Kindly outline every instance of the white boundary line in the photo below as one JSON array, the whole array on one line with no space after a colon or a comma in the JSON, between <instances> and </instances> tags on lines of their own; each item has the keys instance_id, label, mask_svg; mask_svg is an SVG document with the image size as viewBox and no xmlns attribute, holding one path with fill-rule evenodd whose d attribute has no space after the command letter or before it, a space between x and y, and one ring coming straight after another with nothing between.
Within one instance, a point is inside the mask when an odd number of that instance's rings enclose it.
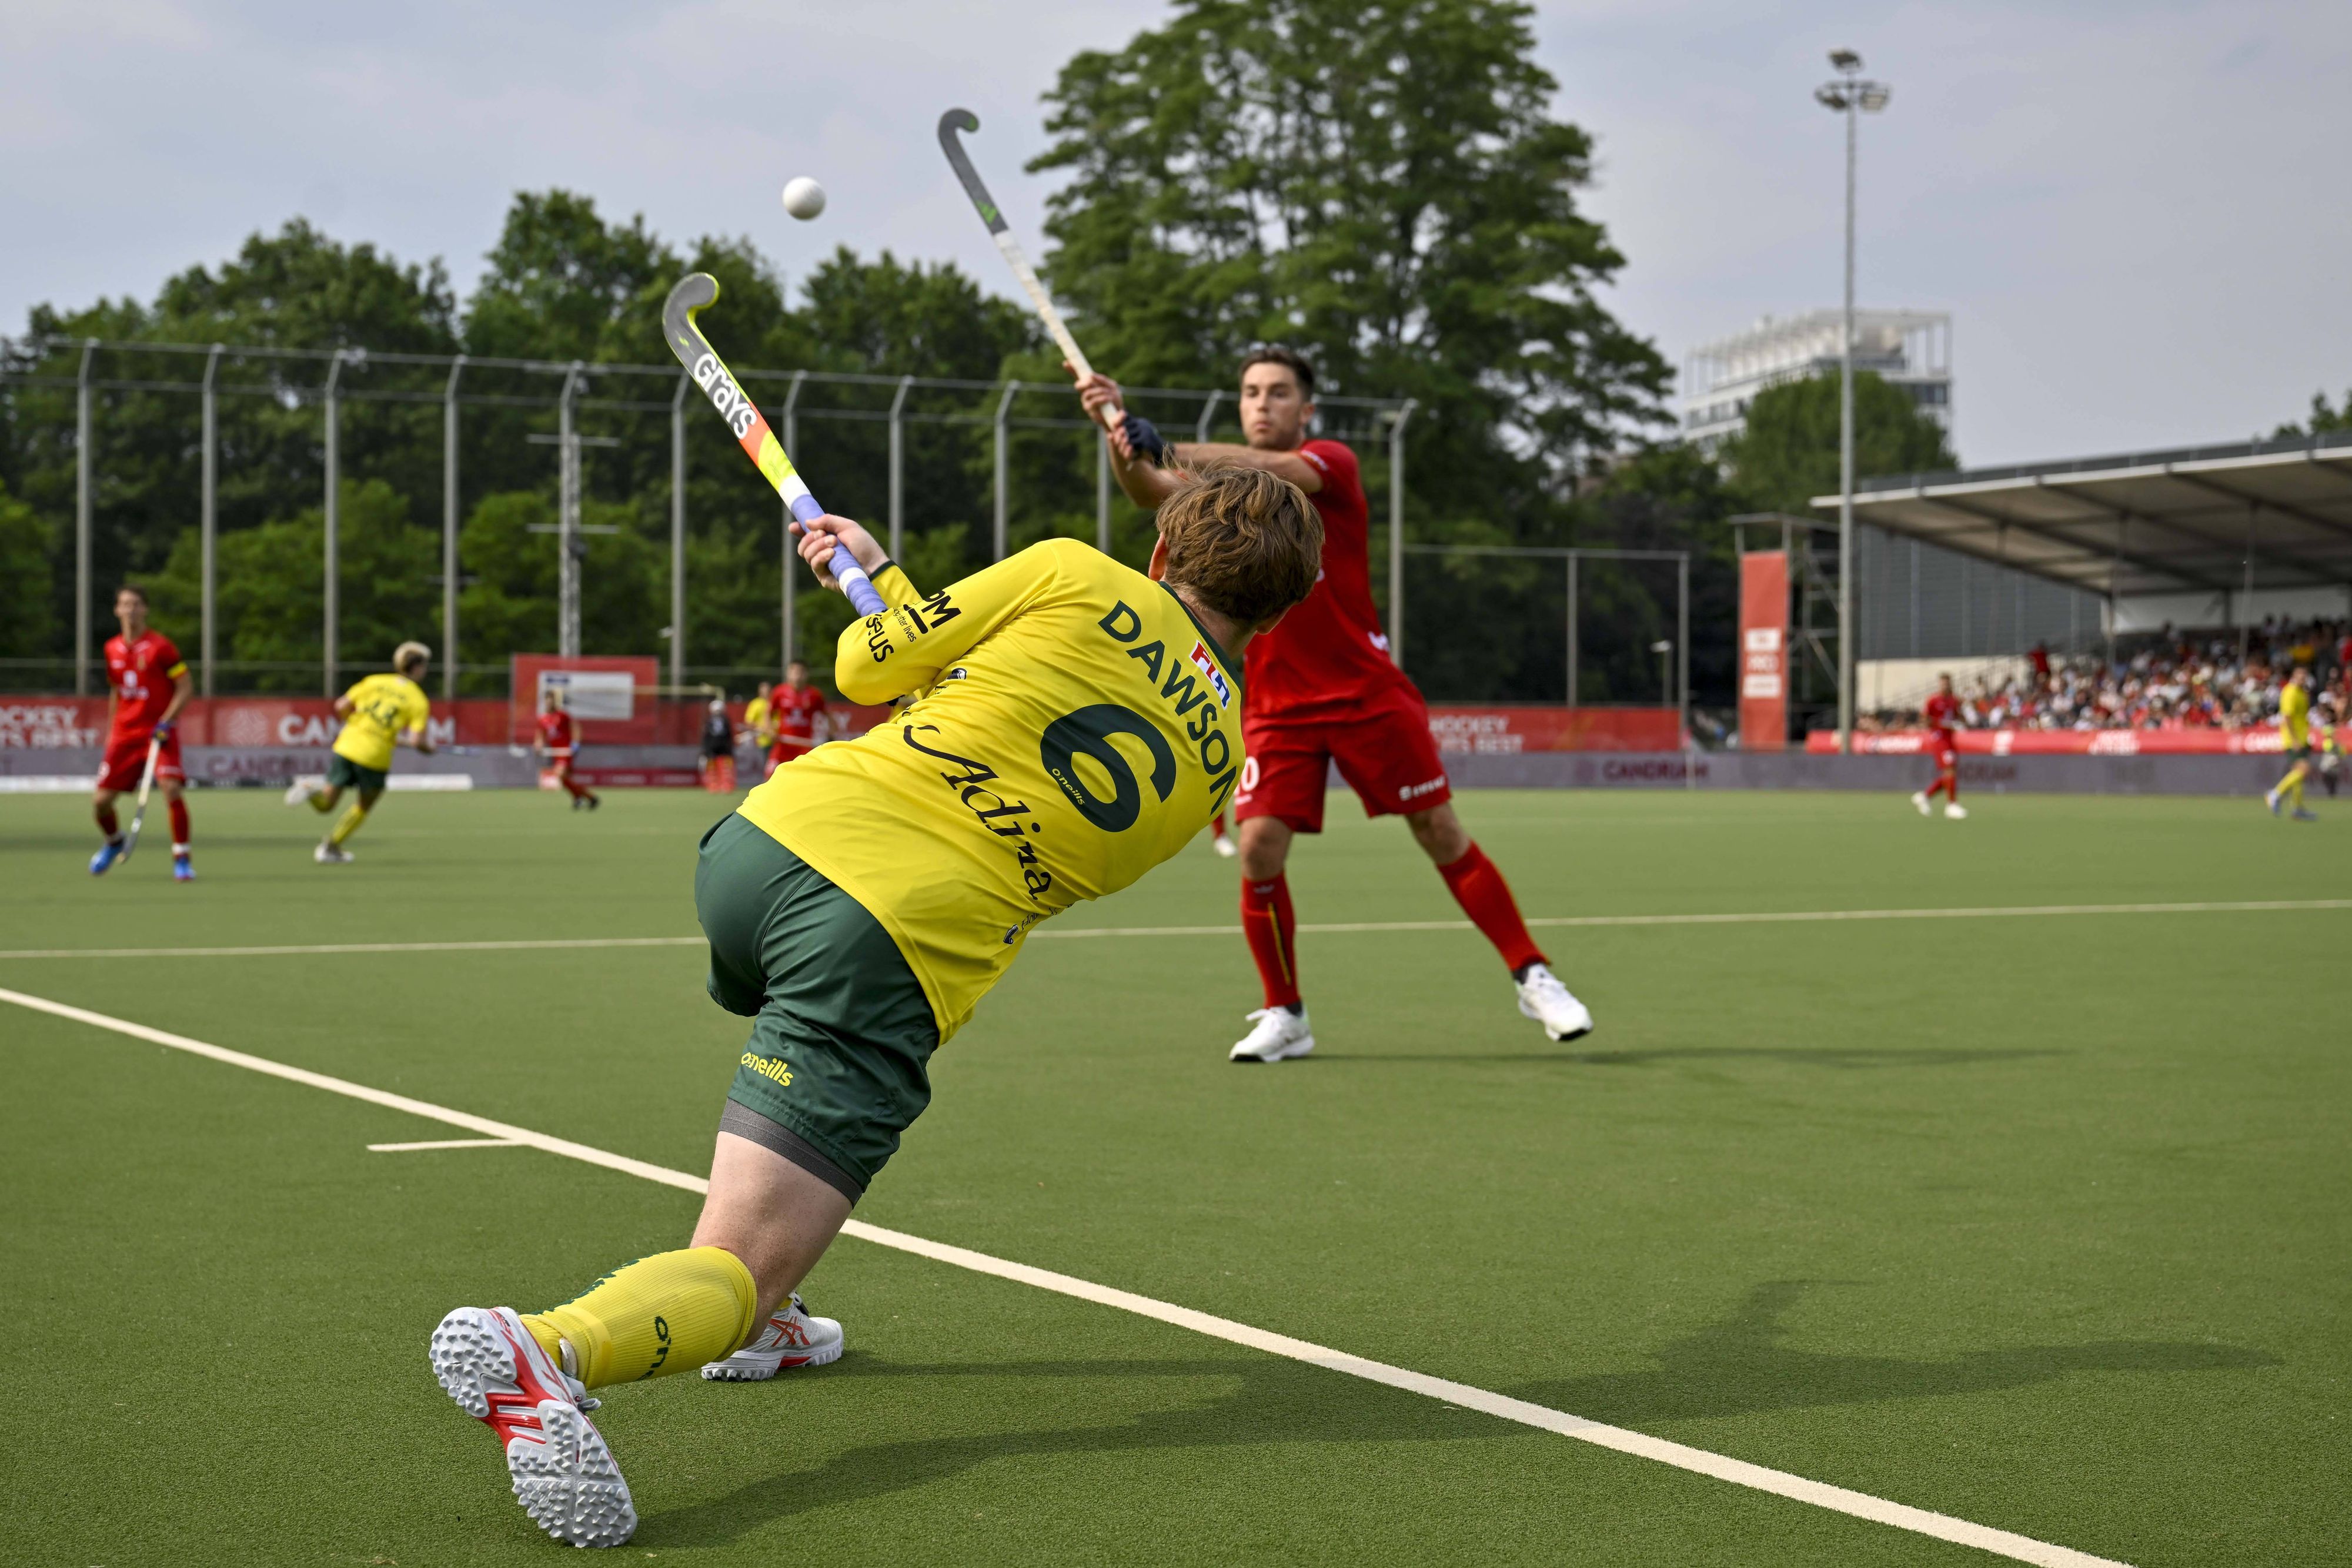
<instances>
[{"instance_id":1,"label":"white boundary line","mask_svg":"<svg viewBox=\"0 0 2352 1568\"><path fill-rule=\"evenodd\" d=\"M2352 899L2318 899L1816 911L1703 913L1528 918L1531 929L1724 925L1952 919L2256 913L2315 913L2352 909ZM0 960L308 956L701 946L702 936L653 936L192 947L63 948L0 950ZM1183 936L1239 936L1239 925L1042 928L1030 933L1030 941ZM1301 924L1299 933L1319 935L1470 931L1471 922L1457 920Z\"/></svg>"},{"instance_id":2,"label":"white boundary line","mask_svg":"<svg viewBox=\"0 0 2352 1568\"><path fill-rule=\"evenodd\" d=\"M365 1145L369 1152L388 1153L419 1152L499 1147L520 1147L525 1145L507 1138L478 1138L372 1144Z\"/></svg>"},{"instance_id":3,"label":"white boundary line","mask_svg":"<svg viewBox=\"0 0 2352 1568\"><path fill-rule=\"evenodd\" d=\"M842 1228L846 1235L936 1261L1122 1311L1274 1355L1282 1356L1748 1488L2045 1568L2125 1568L2107 1559L1585 1418L1476 1387L1355 1355L1165 1301L851 1219ZM699 1195L707 1192L707 1179L606 1151L20 992L0 988L0 1001L457 1127Z\"/></svg>"}]
</instances>

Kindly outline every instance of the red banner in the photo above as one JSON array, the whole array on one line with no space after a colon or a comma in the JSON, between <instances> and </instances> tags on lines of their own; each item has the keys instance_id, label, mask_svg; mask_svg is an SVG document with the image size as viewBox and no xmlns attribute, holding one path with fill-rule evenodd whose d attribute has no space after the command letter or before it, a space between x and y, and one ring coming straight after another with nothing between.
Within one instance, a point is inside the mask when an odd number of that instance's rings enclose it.
<instances>
[{"instance_id":1,"label":"red banner","mask_svg":"<svg viewBox=\"0 0 2352 1568\"><path fill-rule=\"evenodd\" d=\"M1430 708L1430 727L1442 754L1511 755L1530 752L1619 751L1658 752L1680 749L1679 713L1675 708L1447 706Z\"/></svg>"},{"instance_id":2,"label":"red banner","mask_svg":"<svg viewBox=\"0 0 2352 1568\"><path fill-rule=\"evenodd\" d=\"M1788 617L1789 597L1788 559L1785 550L1745 552L1740 559L1739 670L1738 708L1741 749L1750 751L1780 751L1786 748L1789 678Z\"/></svg>"},{"instance_id":3,"label":"red banner","mask_svg":"<svg viewBox=\"0 0 2352 1568\"><path fill-rule=\"evenodd\" d=\"M1957 749L1963 755L1990 756L2064 755L2115 756L2189 755L2279 755L2284 747L2277 729L2267 727L2232 730L2203 728L2163 730L1963 730L1956 733ZM1924 752L1929 737L1925 731L1855 733L1853 748L1857 754L1909 755ZM1838 750L1834 731L1813 731L1807 736L1808 753L1834 754Z\"/></svg>"}]
</instances>

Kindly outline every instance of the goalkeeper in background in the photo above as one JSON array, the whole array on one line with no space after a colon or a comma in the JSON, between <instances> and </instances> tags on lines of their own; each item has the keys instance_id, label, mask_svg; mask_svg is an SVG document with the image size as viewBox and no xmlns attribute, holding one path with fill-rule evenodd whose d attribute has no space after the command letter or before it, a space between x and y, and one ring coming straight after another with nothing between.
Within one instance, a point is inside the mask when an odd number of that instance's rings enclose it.
<instances>
[{"instance_id":1,"label":"goalkeeper in background","mask_svg":"<svg viewBox=\"0 0 2352 1568\"><path fill-rule=\"evenodd\" d=\"M793 1294L929 1101L928 1061L1012 964L1031 928L1076 903L1113 894L1181 851L1230 797L1242 772L1242 652L1310 591L1321 561L1322 524L1298 487L1260 469L1214 474L1167 500L1148 576L1071 539L1047 540L926 598L858 525L830 516L807 523L800 551L821 574L838 548L866 567L890 611L852 622L836 645L836 684L853 703L911 701L866 736L817 748L778 772L703 837L695 885L716 1002L754 1020L721 1114L706 1202L690 1246L615 1267L573 1301L526 1317L508 1308L457 1308L432 1333L430 1361L444 1390L498 1435L519 1502L547 1532L572 1545L619 1545L635 1528L631 1498L607 1445L587 1417L586 1389L700 1367L707 1378L762 1379L782 1364L839 1354L839 1325L809 1316ZM486 1175L481 1210L513 1228L562 1225L561 1211L529 1217Z\"/></svg>"},{"instance_id":2,"label":"goalkeeper in background","mask_svg":"<svg viewBox=\"0 0 2352 1568\"><path fill-rule=\"evenodd\" d=\"M406 642L394 650L394 673L368 675L335 701L333 712L345 722L333 746L333 760L324 779L298 779L284 797L289 805L307 804L322 815L335 810L347 788L357 791L353 803L313 852L320 864L348 863L355 857L343 846L364 821L385 789L396 743L405 738L423 755L433 751L426 731L430 705L421 686L431 653L422 643Z\"/></svg>"}]
</instances>

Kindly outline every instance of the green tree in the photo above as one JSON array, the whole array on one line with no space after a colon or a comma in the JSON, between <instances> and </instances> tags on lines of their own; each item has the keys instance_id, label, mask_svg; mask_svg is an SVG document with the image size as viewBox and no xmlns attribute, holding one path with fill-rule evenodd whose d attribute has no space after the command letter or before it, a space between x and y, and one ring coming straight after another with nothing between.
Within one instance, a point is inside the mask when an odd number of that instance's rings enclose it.
<instances>
[{"instance_id":1,"label":"green tree","mask_svg":"<svg viewBox=\"0 0 2352 1568\"><path fill-rule=\"evenodd\" d=\"M50 654L55 610L51 561L54 530L28 504L9 495L5 484L0 484L0 657L25 658Z\"/></svg>"},{"instance_id":2,"label":"green tree","mask_svg":"<svg viewBox=\"0 0 2352 1568\"><path fill-rule=\"evenodd\" d=\"M1748 509L1811 516L1811 499L1837 491L1840 484L1840 382L1836 375L1820 375L1771 387L1752 400L1744 434L1724 444L1721 455L1733 487ZM1855 476L1927 472L1952 469L1958 465L1942 427L1918 409L1907 392L1867 371L1853 377Z\"/></svg>"},{"instance_id":3,"label":"green tree","mask_svg":"<svg viewBox=\"0 0 2352 1568\"><path fill-rule=\"evenodd\" d=\"M2274 439L2300 438L2352 428L2352 390L2347 390L2341 407L2332 407L2324 392L2314 392L2309 418L2305 424L2283 423L2274 432Z\"/></svg>"},{"instance_id":4,"label":"green tree","mask_svg":"<svg viewBox=\"0 0 2352 1568\"><path fill-rule=\"evenodd\" d=\"M1656 420L1668 371L1651 345L1625 329L1596 298L1623 260L1577 199L1591 177L1591 139L1549 111L1559 84L1535 62L1531 6L1507 0L1178 0L1173 19L1114 53L1084 52L1065 67L1047 99L1055 142L1032 167L1069 172L1070 182L1050 200L1051 273L1097 362L1130 382L1223 386L1237 353L1255 341L1285 340L1314 358L1325 391L1420 398L1412 473L1425 507L1526 536L1559 520L1555 483L1586 454L1613 448L1626 429Z\"/></svg>"}]
</instances>

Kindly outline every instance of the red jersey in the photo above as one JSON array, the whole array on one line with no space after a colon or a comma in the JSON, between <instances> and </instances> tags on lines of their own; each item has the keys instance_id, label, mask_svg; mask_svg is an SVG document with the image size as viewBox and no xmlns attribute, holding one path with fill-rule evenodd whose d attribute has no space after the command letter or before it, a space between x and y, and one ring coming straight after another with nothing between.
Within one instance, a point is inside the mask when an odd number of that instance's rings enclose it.
<instances>
[{"instance_id":1,"label":"red jersey","mask_svg":"<svg viewBox=\"0 0 2352 1568\"><path fill-rule=\"evenodd\" d=\"M576 725L572 716L567 712L557 710L541 714L537 720L537 728L541 744L551 752L566 755L576 748Z\"/></svg>"},{"instance_id":2,"label":"red jersey","mask_svg":"<svg viewBox=\"0 0 2352 1568\"><path fill-rule=\"evenodd\" d=\"M814 718L825 709L824 695L812 685L795 689L788 684L779 683L770 690L768 722L780 742L796 742L803 746L814 744Z\"/></svg>"},{"instance_id":3,"label":"red jersey","mask_svg":"<svg viewBox=\"0 0 2352 1568\"><path fill-rule=\"evenodd\" d=\"M1929 695L1923 706L1922 718L1928 728L1941 735L1948 735L1954 728L1959 707L1958 698L1939 693Z\"/></svg>"},{"instance_id":4,"label":"red jersey","mask_svg":"<svg viewBox=\"0 0 2352 1568\"><path fill-rule=\"evenodd\" d=\"M1306 443L1297 454L1322 474L1322 488L1309 497L1321 517L1325 533L1321 570L1307 598L1290 611L1274 631L1253 639L1245 652L1245 706L1250 718L1329 717L1366 706L1411 684L1391 661L1370 590L1369 510L1354 453L1340 442L1318 439Z\"/></svg>"},{"instance_id":5,"label":"red jersey","mask_svg":"<svg viewBox=\"0 0 2352 1568\"><path fill-rule=\"evenodd\" d=\"M110 739L148 738L167 710L186 668L173 643L152 628L130 643L119 635L108 640L104 647L110 686L117 696Z\"/></svg>"}]
</instances>

